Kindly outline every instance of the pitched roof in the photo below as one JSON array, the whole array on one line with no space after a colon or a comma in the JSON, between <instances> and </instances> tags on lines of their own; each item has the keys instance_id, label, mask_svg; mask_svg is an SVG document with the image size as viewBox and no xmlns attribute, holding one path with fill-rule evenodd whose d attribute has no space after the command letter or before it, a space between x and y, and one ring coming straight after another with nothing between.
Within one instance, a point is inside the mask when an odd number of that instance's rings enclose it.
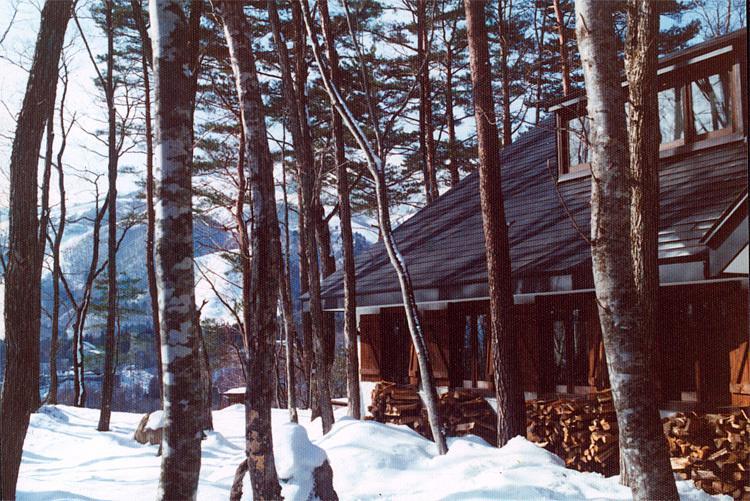
<instances>
[{"instance_id":1,"label":"pitched roof","mask_svg":"<svg viewBox=\"0 0 750 501\"><path fill-rule=\"evenodd\" d=\"M557 182L556 134L551 120L523 134L518 140L502 150L502 181L511 250L512 267L517 292L542 292L552 287L549 277L560 277L581 270L590 273L590 248L584 236L589 234L590 204L590 176ZM477 175L476 171L395 229L394 237L407 265L419 301L462 299L486 296L486 265ZM659 259L701 260L706 249L700 241L725 210L747 186L747 155L744 143L739 141L677 158L662 160L660 168L661 220L659 235ZM358 306L392 304L393 293L400 290L383 245L379 241L356 258L356 282ZM342 275L340 269L322 283L322 294L325 309L340 309L343 294Z\"/></svg>"}]
</instances>

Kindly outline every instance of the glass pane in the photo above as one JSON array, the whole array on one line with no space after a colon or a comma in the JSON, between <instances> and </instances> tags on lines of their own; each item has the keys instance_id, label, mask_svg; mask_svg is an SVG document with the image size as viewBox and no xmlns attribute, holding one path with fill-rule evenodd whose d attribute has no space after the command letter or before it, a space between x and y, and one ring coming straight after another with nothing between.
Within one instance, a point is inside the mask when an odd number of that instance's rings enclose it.
<instances>
[{"instance_id":1,"label":"glass pane","mask_svg":"<svg viewBox=\"0 0 750 501\"><path fill-rule=\"evenodd\" d=\"M489 330L488 319L486 315L480 315L478 321L477 357L477 378L480 380L487 380L486 373L487 349L487 345L489 337L488 332Z\"/></svg>"},{"instance_id":2,"label":"glass pane","mask_svg":"<svg viewBox=\"0 0 750 501\"><path fill-rule=\"evenodd\" d=\"M589 121L587 116L583 116L574 118L568 122L568 139L569 161L569 166L574 166L580 164L589 162L589 147L588 143Z\"/></svg>"},{"instance_id":3,"label":"glass pane","mask_svg":"<svg viewBox=\"0 0 750 501\"><path fill-rule=\"evenodd\" d=\"M725 72L699 79L691 83L691 89L694 125L696 134L701 134L726 128L731 126L731 113L729 73Z\"/></svg>"},{"instance_id":4,"label":"glass pane","mask_svg":"<svg viewBox=\"0 0 750 501\"><path fill-rule=\"evenodd\" d=\"M661 137L661 143L668 143L679 140L684 139L684 121L682 95L681 87L675 87L659 92L658 96L659 116L659 121Z\"/></svg>"},{"instance_id":5,"label":"glass pane","mask_svg":"<svg viewBox=\"0 0 750 501\"><path fill-rule=\"evenodd\" d=\"M566 348L566 327L564 322L559 320L553 321L553 342L555 369L555 376L554 380L556 384L566 384L567 382L566 374L568 362L566 357L567 353Z\"/></svg>"},{"instance_id":6,"label":"glass pane","mask_svg":"<svg viewBox=\"0 0 750 501\"><path fill-rule=\"evenodd\" d=\"M472 342L472 330L471 323L472 325L471 317L467 316L465 319L465 324L462 351L462 379L470 381L472 380L472 356L473 358L472 349L473 351Z\"/></svg>"}]
</instances>

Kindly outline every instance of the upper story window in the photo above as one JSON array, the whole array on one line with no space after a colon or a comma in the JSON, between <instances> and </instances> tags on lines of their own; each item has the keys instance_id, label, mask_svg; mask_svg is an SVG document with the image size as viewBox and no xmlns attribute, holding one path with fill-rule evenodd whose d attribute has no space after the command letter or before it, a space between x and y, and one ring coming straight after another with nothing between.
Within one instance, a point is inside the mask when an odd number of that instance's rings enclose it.
<instances>
[{"instance_id":1,"label":"upper story window","mask_svg":"<svg viewBox=\"0 0 750 501\"><path fill-rule=\"evenodd\" d=\"M660 158L686 153L737 139L744 133L743 112L745 86L742 82L742 70L746 56L737 57L736 46L734 50L720 50L685 61L684 59L660 70L660 88L658 94L659 127L657 132L660 136ZM574 99L556 107L560 175L590 171L590 150L588 142L589 121L586 116L585 99Z\"/></svg>"}]
</instances>

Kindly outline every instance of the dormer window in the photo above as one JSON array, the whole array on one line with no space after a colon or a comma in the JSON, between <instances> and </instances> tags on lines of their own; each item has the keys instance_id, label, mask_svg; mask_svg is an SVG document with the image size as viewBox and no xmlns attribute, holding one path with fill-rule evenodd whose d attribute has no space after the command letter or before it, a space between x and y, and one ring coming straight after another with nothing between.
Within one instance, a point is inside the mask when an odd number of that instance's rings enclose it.
<instances>
[{"instance_id":1,"label":"dormer window","mask_svg":"<svg viewBox=\"0 0 750 501\"><path fill-rule=\"evenodd\" d=\"M660 134L660 158L679 155L743 138L744 128L741 96L743 91L741 79L744 66L738 56L738 46L724 46L709 52L702 51L690 58L670 58L660 61L658 102L659 128L656 132ZM589 122L586 116L585 96L572 97L549 109L556 112L558 132L558 161L560 178L578 177L590 171L590 150L588 142Z\"/></svg>"}]
</instances>

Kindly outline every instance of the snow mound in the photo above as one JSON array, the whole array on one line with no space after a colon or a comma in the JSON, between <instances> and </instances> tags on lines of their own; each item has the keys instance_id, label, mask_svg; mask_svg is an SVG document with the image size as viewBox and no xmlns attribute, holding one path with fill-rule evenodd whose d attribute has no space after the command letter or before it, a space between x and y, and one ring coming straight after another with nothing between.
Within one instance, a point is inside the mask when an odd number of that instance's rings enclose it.
<instances>
[{"instance_id":1,"label":"snow mound","mask_svg":"<svg viewBox=\"0 0 750 501\"><path fill-rule=\"evenodd\" d=\"M325 451L311 442L305 429L300 425L292 423L283 423L275 428L273 435L274 443L274 451L277 473L283 486L283 494L285 499L303 501L308 499L313 489L313 471L327 460Z\"/></svg>"},{"instance_id":2,"label":"snow mound","mask_svg":"<svg viewBox=\"0 0 750 501\"><path fill-rule=\"evenodd\" d=\"M158 410L149 414L149 417L145 427L145 429L150 430L158 430L164 428L164 414L162 410Z\"/></svg>"}]
</instances>

